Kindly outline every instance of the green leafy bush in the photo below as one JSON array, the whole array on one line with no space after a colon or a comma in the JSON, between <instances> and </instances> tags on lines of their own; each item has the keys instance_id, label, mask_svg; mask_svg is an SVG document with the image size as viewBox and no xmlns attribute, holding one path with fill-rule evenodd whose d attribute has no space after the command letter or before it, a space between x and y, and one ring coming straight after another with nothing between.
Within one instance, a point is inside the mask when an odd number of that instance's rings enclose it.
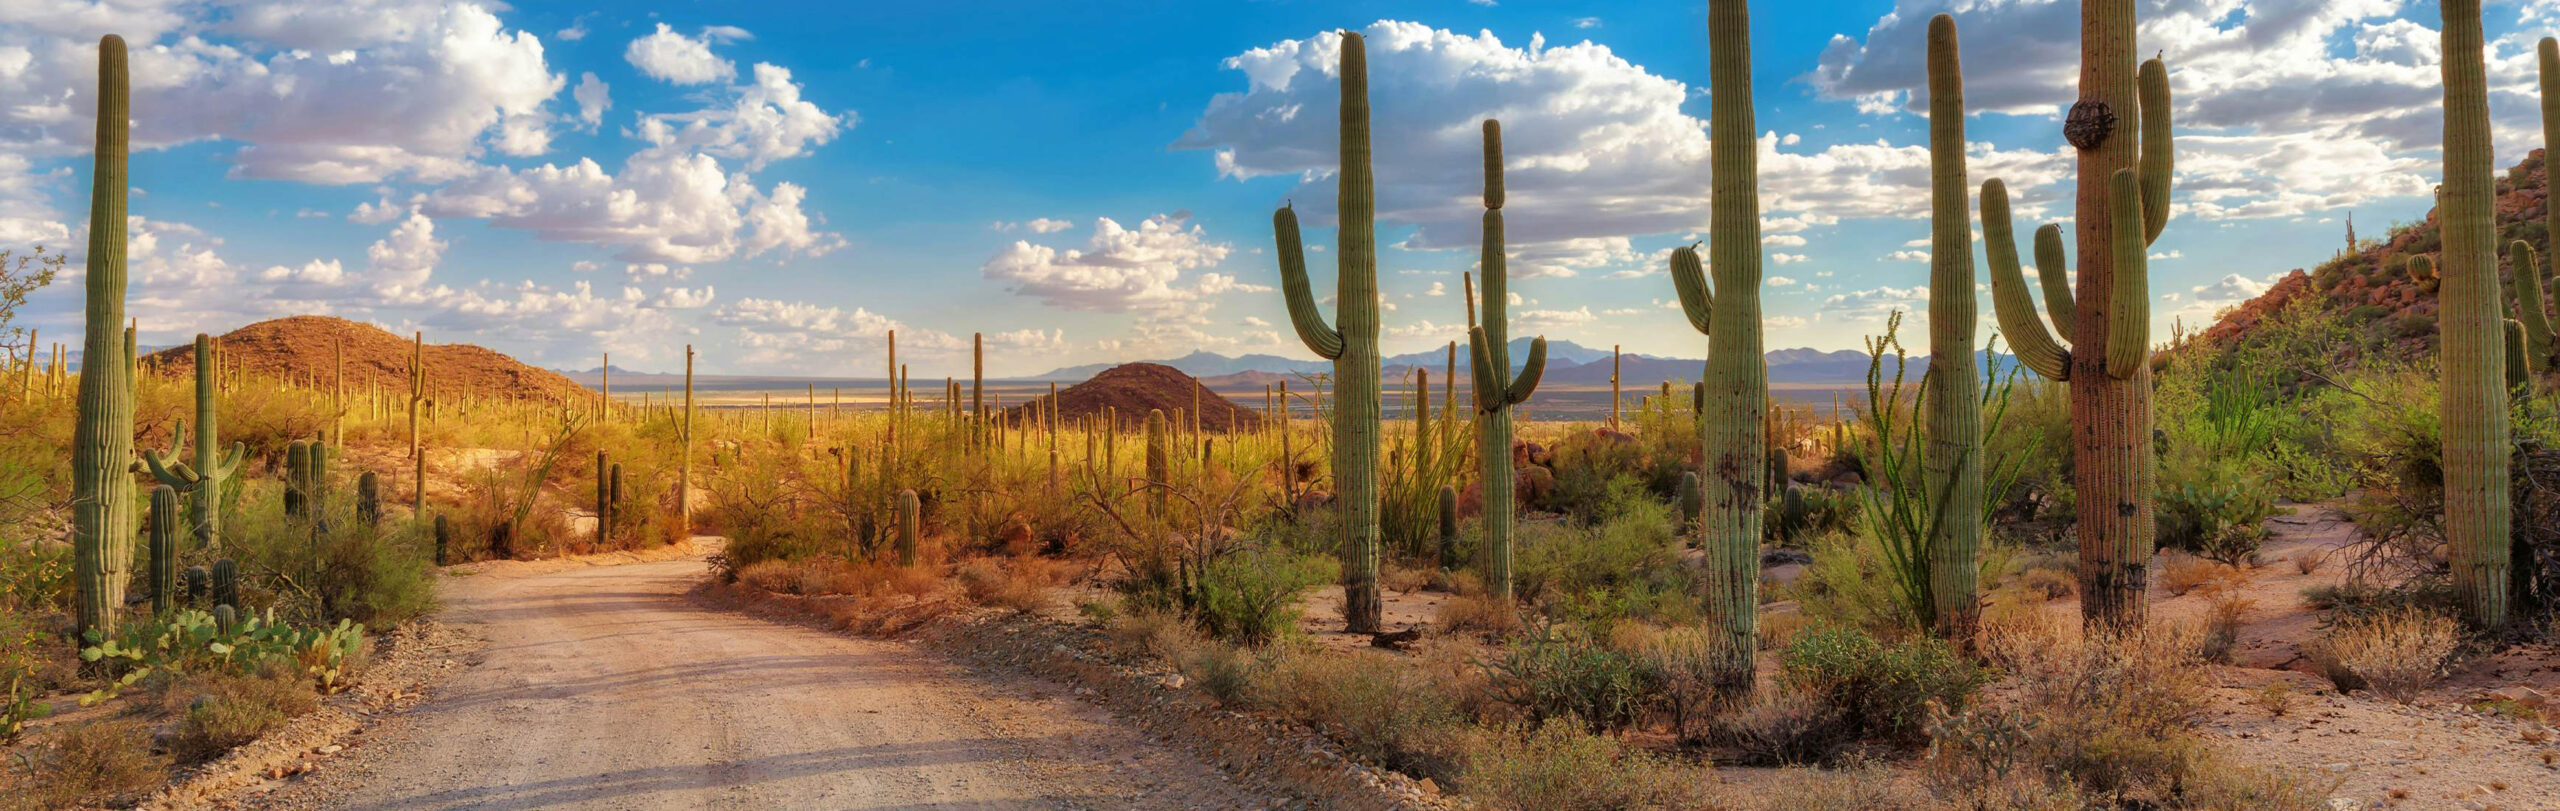
<instances>
[{"instance_id":1,"label":"green leafy bush","mask_svg":"<svg viewBox=\"0 0 2560 811\"><path fill-rule=\"evenodd\" d=\"M1857 628L1836 626L1803 633L1781 654L1782 681L1804 694L1840 709L1851 727L1860 734L1906 740L1917 738L1926 726L1930 705L1960 708L1987 681L1989 674L1937 638L1923 637L1887 644Z\"/></svg>"},{"instance_id":2,"label":"green leafy bush","mask_svg":"<svg viewBox=\"0 0 2560 811\"><path fill-rule=\"evenodd\" d=\"M1338 561L1331 557L1267 547L1249 549L1212 560L1200 574L1196 614L1202 629L1214 637L1248 645L1265 644L1293 630L1300 614L1299 597L1308 590L1337 580L1341 574Z\"/></svg>"},{"instance_id":3,"label":"green leafy bush","mask_svg":"<svg viewBox=\"0 0 2560 811\"><path fill-rule=\"evenodd\" d=\"M1486 663L1492 690L1500 699L1519 708L1535 724L1554 719L1577 719L1595 733L1624 729L1635 724L1656 704L1661 677L1643 659L1610 648L1589 634L1575 629L1548 626L1533 628L1515 644Z\"/></svg>"}]
</instances>

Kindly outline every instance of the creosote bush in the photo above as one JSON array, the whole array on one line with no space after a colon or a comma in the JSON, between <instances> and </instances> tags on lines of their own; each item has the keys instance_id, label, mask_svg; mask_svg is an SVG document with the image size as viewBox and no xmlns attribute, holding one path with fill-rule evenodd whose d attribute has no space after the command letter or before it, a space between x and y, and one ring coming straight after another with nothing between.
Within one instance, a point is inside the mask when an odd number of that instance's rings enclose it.
<instances>
[{"instance_id":1,"label":"creosote bush","mask_svg":"<svg viewBox=\"0 0 2560 811\"><path fill-rule=\"evenodd\" d=\"M2307 647L2306 654L2341 691L2369 690L2396 701L2407 703L2438 678L2463 641L2459 621L2445 615L2414 608L2401 608L2366 616L2347 616Z\"/></svg>"},{"instance_id":2,"label":"creosote bush","mask_svg":"<svg viewBox=\"0 0 2560 811\"><path fill-rule=\"evenodd\" d=\"M1926 636L1888 643L1854 627L1837 626L1801 633L1781 655L1781 681L1806 696L1839 709L1856 735L1907 741L1918 739L1924 731L1931 706L1961 708L1990 675L1964 658L1943 641Z\"/></svg>"}]
</instances>

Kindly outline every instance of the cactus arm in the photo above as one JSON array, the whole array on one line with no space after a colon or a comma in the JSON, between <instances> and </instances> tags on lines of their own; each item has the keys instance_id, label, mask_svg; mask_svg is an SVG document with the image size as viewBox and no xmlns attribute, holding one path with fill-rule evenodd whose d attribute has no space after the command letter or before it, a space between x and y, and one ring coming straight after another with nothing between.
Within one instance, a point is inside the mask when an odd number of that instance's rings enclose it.
<instances>
[{"instance_id":1,"label":"cactus arm","mask_svg":"<svg viewBox=\"0 0 2560 811\"><path fill-rule=\"evenodd\" d=\"M1469 328L1469 347L1471 363L1471 375L1474 389L1473 401L1478 411L1490 413L1506 405L1504 397L1499 395L1505 390L1498 382L1496 368L1486 350L1487 342L1481 325Z\"/></svg>"},{"instance_id":2,"label":"cactus arm","mask_svg":"<svg viewBox=\"0 0 2560 811\"><path fill-rule=\"evenodd\" d=\"M145 449L143 456L144 465L157 482L183 492L190 489L205 478L183 462L173 461L164 461L162 454L157 449Z\"/></svg>"},{"instance_id":3,"label":"cactus arm","mask_svg":"<svg viewBox=\"0 0 2560 811\"><path fill-rule=\"evenodd\" d=\"M2510 246L2509 257L2517 290L2516 298L2519 317L2512 322L2520 332L2523 343L2517 346L2525 356L2528 370L2539 373L2546 367L2552 339L2552 326L2545 312L2543 283L2540 277L2538 255L2529 243L2523 240L2516 240Z\"/></svg>"},{"instance_id":4,"label":"cactus arm","mask_svg":"<svg viewBox=\"0 0 2560 811\"><path fill-rule=\"evenodd\" d=\"M1713 293L1695 246L1675 248L1670 260L1670 271L1681 306L1692 327L1702 335L1710 334Z\"/></svg>"},{"instance_id":5,"label":"cactus arm","mask_svg":"<svg viewBox=\"0 0 2560 811\"><path fill-rule=\"evenodd\" d=\"M2076 298L2072 289L2067 251L2059 225L2046 223L2034 233L2034 248L2040 282L2045 298L2046 309L2056 331L2065 340L2075 340L2077 319Z\"/></svg>"},{"instance_id":6,"label":"cactus arm","mask_svg":"<svg viewBox=\"0 0 2560 811\"><path fill-rule=\"evenodd\" d=\"M2174 166L2170 92L2164 62L2156 57L2141 64L2137 78L2140 121L2140 182L2143 243L2147 246L2158 238L2170 215L2170 196Z\"/></svg>"},{"instance_id":7,"label":"cactus arm","mask_svg":"<svg viewBox=\"0 0 2560 811\"><path fill-rule=\"evenodd\" d=\"M2516 319L2505 319L2504 324L2504 337L2507 350L2505 362L2505 378L2508 390L2513 395L2526 392L2534 373L2525 357L2526 353L2525 342L2526 338L2523 326Z\"/></svg>"},{"instance_id":8,"label":"cactus arm","mask_svg":"<svg viewBox=\"0 0 2560 811\"><path fill-rule=\"evenodd\" d=\"M1327 323L1312 294L1298 222L1293 207L1284 206L1274 213L1274 223L1284 295L1292 324L1304 344L1319 356L1327 360L1338 359L1343 351L1343 335Z\"/></svg>"},{"instance_id":9,"label":"cactus arm","mask_svg":"<svg viewBox=\"0 0 2560 811\"><path fill-rule=\"evenodd\" d=\"M2059 344L2040 319L2023 278L2013 232L2008 196L2002 180L1992 179L1983 183L1980 201L1986 257L1989 265L1995 312L2001 331L2008 336L2018 360L2040 376L2057 381L2068 381L2069 351Z\"/></svg>"},{"instance_id":10,"label":"cactus arm","mask_svg":"<svg viewBox=\"0 0 2560 811\"><path fill-rule=\"evenodd\" d=\"M1525 403L1535 391L1541 379L1546 359L1546 342L1543 336L1537 336L1531 343L1527 357L1520 371L1512 380L1506 391L1507 402L1511 404Z\"/></svg>"},{"instance_id":11,"label":"cactus arm","mask_svg":"<svg viewBox=\"0 0 2560 811\"><path fill-rule=\"evenodd\" d=\"M2149 346L2148 290L2145 247L2141 238L2140 181L2133 169L2118 170L2110 179L2110 214L2114 219L2114 283L2110 294L2107 343L2105 354L2107 374L2119 380L2130 378L2147 359Z\"/></svg>"}]
</instances>

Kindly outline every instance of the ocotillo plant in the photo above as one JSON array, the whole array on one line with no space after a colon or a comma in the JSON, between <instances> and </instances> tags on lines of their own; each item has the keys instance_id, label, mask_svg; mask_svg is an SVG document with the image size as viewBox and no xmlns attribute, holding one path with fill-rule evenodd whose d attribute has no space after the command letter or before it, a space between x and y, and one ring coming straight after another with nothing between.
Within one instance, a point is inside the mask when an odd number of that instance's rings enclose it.
<instances>
[{"instance_id":1,"label":"ocotillo plant","mask_svg":"<svg viewBox=\"0 0 2560 811\"><path fill-rule=\"evenodd\" d=\"M194 342L196 427L193 466L176 460L177 449L183 445L184 421L173 431L172 446L166 460L157 451L145 450L145 463L155 480L189 496L189 521L200 546L217 546L220 535L220 508L225 486L234 479L246 454L245 444L235 442L227 455L217 453L217 391L218 371L211 337L199 332Z\"/></svg>"},{"instance_id":2,"label":"ocotillo plant","mask_svg":"<svg viewBox=\"0 0 2560 811\"><path fill-rule=\"evenodd\" d=\"M2505 348L2495 250L2495 184L2479 0L2442 0L2441 43L2444 96L2444 171L2440 209L2443 223L2440 306L2445 531L2456 595L2474 626L2493 629L2504 625L2508 609L2511 531L2509 410L2504 396Z\"/></svg>"},{"instance_id":3,"label":"ocotillo plant","mask_svg":"<svg viewBox=\"0 0 2560 811\"><path fill-rule=\"evenodd\" d=\"M1466 285L1474 403L1478 414L1483 511L1481 561L1489 596L1507 611L1512 594L1513 524L1516 516L1514 474L1512 467L1513 406L1527 401L1542 376L1547 346L1542 336L1534 339L1518 375L1513 374L1507 352L1507 264L1503 209L1505 198L1500 122L1489 118L1482 123L1484 185L1482 231L1479 261L1483 275L1482 310L1479 321L1471 283Z\"/></svg>"},{"instance_id":4,"label":"ocotillo plant","mask_svg":"<svg viewBox=\"0 0 2560 811\"><path fill-rule=\"evenodd\" d=\"M2037 316L2020 270L2004 184L1994 178L1982 186L1983 227L1999 322L2022 363L2042 377L2070 383L2076 520L2080 543L2079 582L2086 624L2120 628L2140 625L2156 528L2152 495L2156 476L2149 356L2150 312L2145 250L2167 224L2173 164L2169 90L2165 66L2157 57L2134 69L2135 0L2089 0L2082 4L2082 95L2065 120L2064 137L2078 153L2077 235L2079 268L2075 295L2059 226L2046 225L2035 234L2035 254L2049 315L2070 346L2058 342ZM2125 124L2138 116L2138 132Z\"/></svg>"},{"instance_id":5,"label":"ocotillo plant","mask_svg":"<svg viewBox=\"0 0 2560 811\"><path fill-rule=\"evenodd\" d=\"M1368 95L1364 41L1360 33L1341 32L1337 255L1338 326L1328 324L1311 291L1295 209L1285 206L1275 212L1274 223L1284 294L1295 332L1316 355L1333 361L1336 398L1333 414L1333 469L1339 513L1346 627L1352 634L1381 631L1379 483L1380 395L1379 317Z\"/></svg>"},{"instance_id":6,"label":"ocotillo plant","mask_svg":"<svg viewBox=\"0 0 2560 811\"><path fill-rule=\"evenodd\" d=\"M1759 571L1758 545L1763 531L1767 391L1760 306L1762 264L1748 16L1746 0L1713 0L1709 5L1712 199L1709 242L1714 276L1711 286L1693 246L1675 250L1670 267L1685 316L1709 341L1708 361L1696 406L1701 418L1703 508L1700 521L1705 577L1705 613L1714 648L1716 688L1731 694L1748 693L1752 687Z\"/></svg>"},{"instance_id":7,"label":"ocotillo plant","mask_svg":"<svg viewBox=\"0 0 2560 811\"><path fill-rule=\"evenodd\" d=\"M152 604L155 615L166 616L178 603L178 545L176 541L180 519L178 515L178 491L170 485L160 484L153 489L150 501L147 534L151 564Z\"/></svg>"},{"instance_id":8,"label":"ocotillo plant","mask_svg":"<svg viewBox=\"0 0 2560 811\"><path fill-rule=\"evenodd\" d=\"M1965 110L1958 38L1954 18L1941 13L1931 19L1927 30L1932 178L1932 234L1930 316L1930 366L1923 383L1928 434L1924 478L1930 510L1922 536L1925 540L1926 600L1914 600L1924 610L1918 619L1951 640L1971 640L1979 619L1976 591L1978 547L1983 533L1983 456L1981 384L1975 369L1975 338L1978 320L1966 162Z\"/></svg>"},{"instance_id":9,"label":"ocotillo plant","mask_svg":"<svg viewBox=\"0 0 2560 811\"><path fill-rule=\"evenodd\" d=\"M72 464L73 470L72 505L78 630L103 637L113 633L124 600L133 550L135 480L131 477L133 405L129 367L111 361L91 364L80 376ZM126 246L128 178L127 161L130 114L125 42L111 34L100 39L92 202L85 281L85 358L112 359L120 354L127 282Z\"/></svg>"}]
</instances>

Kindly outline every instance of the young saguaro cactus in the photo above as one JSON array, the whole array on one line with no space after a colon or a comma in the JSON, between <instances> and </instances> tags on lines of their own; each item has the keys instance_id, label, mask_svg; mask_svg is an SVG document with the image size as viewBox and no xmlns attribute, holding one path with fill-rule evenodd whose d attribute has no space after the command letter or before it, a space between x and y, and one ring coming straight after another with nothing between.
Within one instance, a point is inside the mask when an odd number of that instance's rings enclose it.
<instances>
[{"instance_id":1,"label":"young saguaro cactus","mask_svg":"<svg viewBox=\"0 0 2560 811\"><path fill-rule=\"evenodd\" d=\"M1746 0L1713 0L1709 3L1712 204L1709 241L1714 275L1711 285L1694 246L1678 248L1671 258L1671 273L1685 316L1709 341L1708 363L1694 403L1701 422L1702 449L1700 539L1704 555L1706 625L1713 643L1715 687L1729 694L1747 694L1753 686L1760 551L1765 505L1767 383L1760 302L1762 265L1748 14Z\"/></svg>"},{"instance_id":2,"label":"young saguaro cactus","mask_svg":"<svg viewBox=\"0 0 2560 811\"><path fill-rule=\"evenodd\" d=\"M2047 310L2068 347L2047 331L2023 282L2005 185L1996 178L1984 182L1980 204L1997 318L2022 364L2048 379L2070 383L2080 560L2078 576L2085 624L2116 628L2139 626L2145 617L2143 599L2155 537L2153 432L2146 249L2167 224L2174 158L2167 68L2157 57L2134 68L2135 0L2089 0L2082 4L2082 95L2065 120L2064 135L2078 153L2077 223L2079 269L2074 293L2060 228L2049 224L2036 231L2034 249ZM2122 123L2138 115L2138 131Z\"/></svg>"},{"instance_id":3,"label":"young saguaro cactus","mask_svg":"<svg viewBox=\"0 0 2560 811\"><path fill-rule=\"evenodd\" d=\"M1518 375L1512 373L1507 351L1507 267L1505 229L1502 207L1506 201L1500 128L1498 120L1483 121L1484 207L1480 268L1483 274L1482 318L1479 324L1471 283L1468 295L1469 346L1479 431L1483 505L1481 562L1489 597L1505 608L1512 596L1513 528L1516 495L1512 456L1513 406L1526 402L1541 380L1547 347L1543 336L1534 339Z\"/></svg>"},{"instance_id":4,"label":"young saguaro cactus","mask_svg":"<svg viewBox=\"0 0 2560 811\"><path fill-rule=\"evenodd\" d=\"M1158 521L1169 520L1167 489L1171 482L1170 459L1170 429L1168 419L1161 409L1150 409L1145 422L1145 472L1148 494L1146 502L1149 516Z\"/></svg>"},{"instance_id":5,"label":"young saguaro cactus","mask_svg":"<svg viewBox=\"0 0 2560 811\"><path fill-rule=\"evenodd\" d=\"M1358 32L1341 32L1337 256L1338 327L1327 323L1311 291L1295 209L1285 206L1275 212L1274 223L1284 294L1295 332L1316 355L1333 361L1336 400L1333 415L1333 470L1339 508L1346 625L1351 633L1380 632L1383 608L1378 579L1381 556L1379 507L1380 397L1379 311L1374 224L1374 198L1364 40Z\"/></svg>"},{"instance_id":6,"label":"young saguaro cactus","mask_svg":"<svg viewBox=\"0 0 2560 811\"><path fill-rule=\"evenodd\" d=\"M178 523L178 491L170 485L160 484L153 488L147 525L147 535L151 560L152 607L155 615L166 616L178 603Z\"/></svg>"},{"instance_id":7,"label":"young saguaro cactus","mask_svg":"<svg viewBox=\"0 0 2560 811\"><path fill-rule=\"evenodd\" d=\"M72 454L73 481L72 518L75 553L76 617L79 632L112 635L124 600L133 552L135 481L131 475L133 411L130 367L109 360L90 363L80 376ZM127 284L127 234L129 91L125 42L117 35L100 39L92 202L85 276L85 356L94 361L121 357Z\"/></svg>"},{"instance_id":8,"label":"young saguaro cactus","mask_svg":"<svg viewBox=\"0 0 2560 811\"><path fill-rule=\"evenodd\" d=\"M1974 363L1978 318L1966 160L1965 111L1958 35L1953 17L1941 13L1930 20L1926 34L1932 179L1932 232L1930 316L1930 366L1924 382L1928 436L1923 479L1934 514L1927 517L1925 542L1928 588L1921 619L1948 640L1971 640L1979 621L1977 552L1983 532L1982 491L1981 382Z\"/></svg>"},{"instance_id":9,"label":"young saguaro cactus","mask_svg":"<svg viewBox=\"0 0 2560 811\"><path fill-rule=\"evenodd\" d=\"M2495 186L2480 0L2442 0L2441 43L2444 96L2444 177L2439 207L2444 225L2443 256L2439 270L2445 531L2456 595L2470 623L2492 630L2507 622L2511 545L2510 456L2513 451L2505 386L2505 336L2496 266Z\"/></svg>"},{"instance_id":10,"label":"young saguaro cactus","mask_svg":"<svg viewBox=\"0 0 2560 811\"><path fill-rule=\"evenodd\" d=\"M906 489L899 492L896 498L896 533L894 548L900 566L915 566L918 560L918 538L920 519L920 500L914 489Z\"/></svg>"},{"instance_id":11,"label":"young saguaro cactus","mask_svg":"<svg viewBox=\"0 0 2560 811\"><path fill-rule=\"evenodd\" d=\"M2510 363L2526 371L2521 384L2529 384L2532 376L2551 371L2552 322L2545 310L2545 285L2537 252L2525 240L2514 240L2509 247L2508 258L2516 288L2518 318L2509 320L2509 326L2518 336Z\"/></svg>"},{"instance_id":12,"label":"young saguaro cactus","mask_svg":"<svg viewBox=\"0 0 2560 811\"><path fill-rule=\"evenodd\" d=\"M189 496L189 521L200 546L218 546L220 535L220 508L225 486L235 478L246 455L245 443L234 442L227 454L218 452L217 432L218 402L218 369L212 338L200 332L194 340L196 428L193 465L176 460L177 449L184 445L185 423L178 423L167 459L155 450L145 450L144 461L155 480Z\"/></svg>"}]
</instances>

